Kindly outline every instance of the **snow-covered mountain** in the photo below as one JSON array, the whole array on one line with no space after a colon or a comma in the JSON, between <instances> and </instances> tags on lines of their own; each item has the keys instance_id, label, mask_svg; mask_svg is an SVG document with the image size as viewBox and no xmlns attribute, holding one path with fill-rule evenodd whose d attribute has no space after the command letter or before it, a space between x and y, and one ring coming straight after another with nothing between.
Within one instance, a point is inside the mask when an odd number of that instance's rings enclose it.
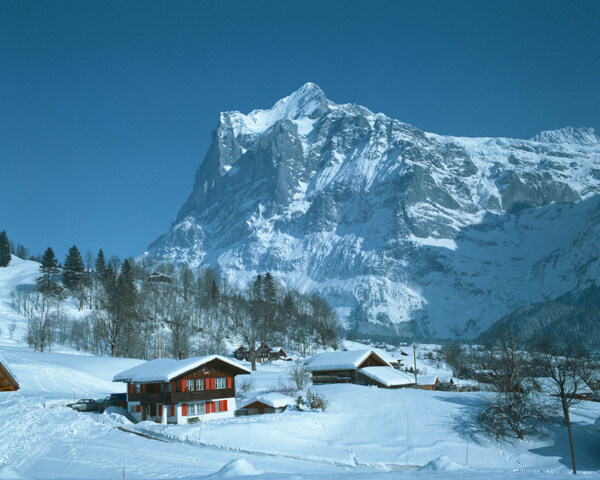
<instances>
[{"instance_id":1,"label":"snow-covered mountain","mask_svg":"<svg viewBox=\"0 0 600 480\"><path fill-rule=\"evenodd\" d=\"M194 188L168 233L155 240L144 255L149 259L218 267L229 280L242 284L259 272L270 271L291 287L323 294L340 313L347 326L367 335L413 334L426 337L477 336L504 315L524 305L542 302L588 286L600 275L600 138L592 128L572 128L543 132L530 140L499 138L464 138L435 135L353 104L338 105L328 100L317 85L308 83L267 110L221 113L208 153L196 173Z\"/></svg>"}]
</instances>

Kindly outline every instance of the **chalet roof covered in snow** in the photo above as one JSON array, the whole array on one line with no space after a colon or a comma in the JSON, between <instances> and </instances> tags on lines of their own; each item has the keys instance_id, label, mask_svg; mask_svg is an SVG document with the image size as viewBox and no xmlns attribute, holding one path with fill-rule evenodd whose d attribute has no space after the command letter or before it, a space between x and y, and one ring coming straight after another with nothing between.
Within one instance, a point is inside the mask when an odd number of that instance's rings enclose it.
<instances>
[{"instance_id":1,"label":"chalet roof covered in snow","mask_svg":"<svg viewBox=\"0 0 600 480\"><path fill-rule=\"evenodd\" d=\"M390 363L382 357L379 353L372 349L367 350L355 350L331 352L326 352L318 354L312 357L305 362L305 370L312 371L347 370L352 370L357 368L371 355L378 357L386 366L391 367Z\"/></svg>"},{"instance_id":2,"label":"chalet roof covered in snow","mask_svg":"<svg viewBox=\"0 0 600 480\"><path fill-rule=\"evenodd\" d=\"M439 382L439 380L438 376L424 376L418 375L417 378L417 384L420 385L434 385Z\"/></svg>"},{"instance_id":3,"label":"chalet roof covered in snow","mask_svg":"<svg viewBox=\"0 0 600 480\"><path fill-rule=\"evenodd\" d=\"M219 360L230 365L238 370L238 374L247 374L252 373L247 368L234 361L219 355L209 355L211 356L195 357L181 360L173 359L156 359L127 370L114 376L113 381L132 382L144 383L145 382L167 382L189 371L193 370L214 360Z\"/></svg>"},{"instance_id":4,"label":"chalet roof covered in snow","mask_svg":"<svg viewBox=\"0 0 600 480\"><path fill-rule=\"evenodd\" d=\"M240 408L243 408L256 402L259 402L273 408L282 408L295 403L295 400L291 397L277 393L273 392L274 393L268 393L256 396L248 400L241 403Z\"/></svg>"},{"instance_id":5,"label":"chalet roof covered in snow","mask_svg":"<svg viewBox=\"0 0 600 480\"><path fill-rule=\"evenodd\" d=\"M359 370L360 373L385 386L389 387L414 384L415 382L414 376L405 373L397 370L391 367L366 367Z\"/></svg>"}]
</instances>

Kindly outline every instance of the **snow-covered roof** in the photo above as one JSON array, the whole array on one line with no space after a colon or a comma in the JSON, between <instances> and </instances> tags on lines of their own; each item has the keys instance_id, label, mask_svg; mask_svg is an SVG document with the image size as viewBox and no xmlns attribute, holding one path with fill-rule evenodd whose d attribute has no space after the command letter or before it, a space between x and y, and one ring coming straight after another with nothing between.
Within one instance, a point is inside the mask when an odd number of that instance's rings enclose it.
<instances>
[{"instance_id":1,"label":"snow-covered roof","mask_svg":"<svg viewBox=\"0 0 600 480\"><path fill-rule=\"evenodd\" d=\"M437 380L438 382L439 380L440 379L436 376L422 376L418 375L417 378L417 384L420 385L435 385Z\"/></svg>"},{"instance_id":2,"label":"snow-covered roof","mask_svg":"<svg viewBox=\"0 0 600 480\"><path fill-rule=\"evenodd\" d=\"M264 404L273 408L281 408L295 403L295 400L291 397L277 393L268 393L259 395L241 403L240 408L243 408L255 402L259 402Z\"/></svg>"},{"instance_id":3,"label":"snow-covered roof","mask_svg":"<svg viewBox=\"0 0 600 480\"><path fill-rule=\"evenodd\" d=\"M211 356L195 357L181 360L173 359L156 359L142 364L115 375L112 381L135 382L139 383L150 382L166 382L212 361L217 359L239 369L241 374L245 373L250 374L250 370L236 362L220 355L209 355Z\"/></svg>"},{"instance_id":4,"label":"snow-covered roof","mask_svg":"<svg viewBox=\"0 0 600 480\"><path fill-rule=\"evenodd\" d=\"M376 353L383 359L387 362L391 364L398 363L401 361L390 354L379 348L375 348L372 350Z\"/></svg>"},{"instance_id":5,"label":"snow-covered roof","mask_svg":"<svg viewBox=\"0 0 600 480\"><path fill-rule=\"evenodd\" d=\"M391 367L366 367L359 370L359 372L372 379L388 387L404 385L410 385L415 383L414 376L405 373L397 370Z\"/></svg>"},{"instance_id":6,"label":"snow-covered roof","mask_svg":"<svg viewBox=\"0 0 600 480\"><path fill-rule=\"evenodd\" d=\"M348 370L355 369L371 355L375 355L390 368L390 363L382 357L379 353L372 349L367 350L355 350L331 352L326 352L318 354L305 361L305 366L306 370L311 371L344 370Z\"/></svg>"}]
</instances>

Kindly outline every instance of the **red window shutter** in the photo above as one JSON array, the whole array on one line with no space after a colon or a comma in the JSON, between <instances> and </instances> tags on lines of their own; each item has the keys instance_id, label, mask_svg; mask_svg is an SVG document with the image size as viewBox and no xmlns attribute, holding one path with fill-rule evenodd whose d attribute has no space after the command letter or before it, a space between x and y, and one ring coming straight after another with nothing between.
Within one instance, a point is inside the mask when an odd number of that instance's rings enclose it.
<instances>
[{"instance_id":1,"label":"red window shutter","mask_svg":"<svg viewBox=\"0 0 600 480\"><path fill-rule=\"evenodd\" d=\"M159 405L158 408L158 416L162 417L163 409L163 405Z\"/></svg>"},{"instance_id":2,"label":"red window shutter","mask_svg":"<svg viewBox=\"0 0 600 480\"><path fill-rule=\"evenodd\" d=\"M184 379L185 380L181 380L181 391L184 392L186 391L186 380Z\"/></svg>"},{"instance_id":3,"label":"red window shutter","mask_svg":"<svg viewBox=\"0 0 600 480\"><path fill-rule=\"evenodd\" d=\"M211 385L211 389L215 389L216 387L216 382L215 378L211 378L210 381Z\"/></svg>"},{"instance_id":4,"label":"red window shutter","mask_svg":"<svg viewBox=\"0 0 600 480\"><path fill-rule=\"evenodd\" d=\"M227 388L230 389L232 388L232 377L227 377Z\"/></svg>"},{"instance_id":5,"label":"red window shutter","mask_svg":"<svg viewBox=\"0 0 600 480\"><path fill-rule=\"evenodd\" d=\"M146 385L144 384L142 384L141 387L141 393L145 393L146 387L145 389Z\"/></svg>"},{"instance_id":6,"label":"red window shutter","mask_svg":"<svg viewBox=\"0 0 600 480\"><path fill-rule=\"evenodd\" d=\"M223 411L227 411L227 400L222 400L220 406L220 410Z\"/></svg>"},{"instance_id":7,"label":"red window shutter","mask_svg":"<svg viewBox=\"0 0 600 480\"><path fill-rule=\"evenodd\" d=\"M206 414L211 413L211 402L206 402L205 408Z\"/></svg>"},{"instance_id":8,"label":"red window shutter","mask_svg":"<svg viewBox=\"0 0 600 480\"><path fill-rule=\"evenodd\" d=\"M176 382L172 381L174 382L171 382L171 390L172 392L176 392Z\"/></svg>"},{"instance_id":9,"label":"red window shutter","mask_svg":"<svg viewBox=\"0 0 600 480\"><path fill-rule=\"evenodd\" d=\"M205 378L204 380L205 384L205 390L210 390L210 380L209 378Z\"/></svg>"},{"instance_id":10,"label":"red window shutter","mask_svg":"<svg viewBox=\"0 0 600 480\"><path fill-rule=\"evenodd\" d=\"M216 401L212 401L211 404L211 412L215 413L216 411Z\"/></svg>"},{"instance_id":11,"label":"red window shutter","mask_svg":"<svg viewBox=\"0 0 600 480\"><path fill-rule=\"evenodd\" d=\"M176 406L172 405L170 407L170 416L175 416L175 407Z\"/></svg>"},{"instance_id":12,"label":"red window shutter","mask_svg":"<svg viewBox=\"0 0 600 480\"><path fill-rule=\"evenodd\" d=\"M141 407L140 405L136 405L136 412L139 412L137 413L141 412Z\"/></svg>"},{"instance_id":13,"label":"red window shutter","mask_svg":"<svg viewBox=\"0 0 600 480\"><path fill-rule=\"evenodd\" d=\"M134 386L131 382L129 385L129 392L130 394L134 394Z\"/></svg>"},{"instance_id":14,"label":"red window shutter","mask_svg":"<svg viewBox=\"0 0 600 480\"><path fill-rule=\"evenodd\" d=\"M182 404L182 416L187 416L187 404Z\"/></svg>"}]
</instances>

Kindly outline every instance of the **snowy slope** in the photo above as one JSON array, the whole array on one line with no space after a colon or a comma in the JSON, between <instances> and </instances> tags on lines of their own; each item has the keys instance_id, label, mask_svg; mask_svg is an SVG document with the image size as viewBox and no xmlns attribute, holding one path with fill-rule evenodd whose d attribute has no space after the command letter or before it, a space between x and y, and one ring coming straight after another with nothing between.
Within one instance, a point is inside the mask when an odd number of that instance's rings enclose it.
<instances>
[{"instance_id":1,"label":"snowy slope","mask_svg":"<svg viewBox=\"0 0 600 480\"><path fill-rule=\"evenodd\" d=\"M38 262L23 260L15 256L11 256L11 261L7 267L0 268L0 346L5 345L15 345L20 343L26 331L26 321L24 317L16 313L13 307L13 302L12 293L18 289L25 291L35 288L40 265ZM15 326L15 329L11 340L9 330L12 322Z\"/></svg>"},{"instance_id":2,"label":"snowy slope","mask_svg":"<svg viewBox=\"0 0 600 480\"><path fill-rule=\"evenodd\" d=\"M435 135L356 105L337 105L326 98L319 86L309 83L267 110L221 113L211 147L197 172L193 190L167 234L154 241L144 255L150 259L216 266L234 283L244 283L257 273L269 270L290 286L306 292L317 291L329 300L348 324L364 335L416 335L430 337L477 336L504 315L523 305L542 301L588 285L599 278L600 266L594 247L600 241L598 192L600 188L600 137L591 129L567 128L540 134L531 140L500 138L466 138ZM573 265L586 269L583 275L574 273Z\"/></svg>"}]
</instances>

